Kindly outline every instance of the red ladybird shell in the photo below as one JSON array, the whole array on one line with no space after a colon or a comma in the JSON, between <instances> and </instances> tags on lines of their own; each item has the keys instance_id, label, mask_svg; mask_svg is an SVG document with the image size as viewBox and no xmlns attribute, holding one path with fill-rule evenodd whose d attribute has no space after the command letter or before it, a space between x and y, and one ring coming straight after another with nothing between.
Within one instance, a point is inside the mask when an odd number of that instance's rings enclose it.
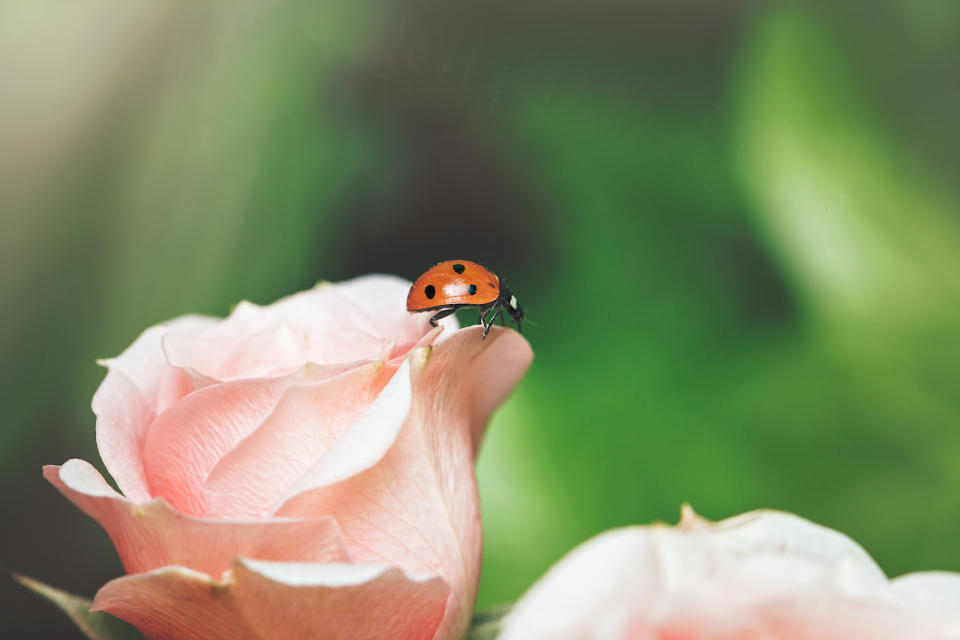
<instances>
[{"instance_id":1,"label":"red ladybird shell","mask_svg":"<svg viewBox=\"0 0 960 640\"><path fill-rule=\"evenodd\" d=\"M437 264L421 275L411 286L407 299L407 311L421 311L454 305L481 305L493 302L500 296L499 280L496 275L477 263L465 260L449 260Z\"/></svg>"}]
</instances>

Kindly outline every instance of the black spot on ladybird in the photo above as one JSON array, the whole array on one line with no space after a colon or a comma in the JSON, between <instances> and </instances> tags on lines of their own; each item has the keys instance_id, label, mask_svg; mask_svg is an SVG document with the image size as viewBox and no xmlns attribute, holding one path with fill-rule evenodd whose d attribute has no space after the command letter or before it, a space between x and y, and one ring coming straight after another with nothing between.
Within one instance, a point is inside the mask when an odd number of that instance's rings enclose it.
<instances>
[{"instance_id":1,"label":"black spot on ladybird","mask_svg":"<svg viewBox=\"0 0 960 640\"><path fill-rule=\"evenodd\" d=\"M468 290L469 294L474 296L477 292L477 286L474 284L470 284Z\"/></svg>"},{"instance_id":2,"label":"black spot on ladybird","mask_svg":"<svg viewBox=\"0 0 960 640\"><path fill-rule=\"evenodd\" d=\"M424 289L425 296L429 299L434 299L436 292L434 285L427 285Z\"/></svg>"},{"instance_id":3,"label":"black spot on ladybird","mask_svg":"<svg viewBox=\"0 0 960 640\"><path fill-rule=\"evenodd\" d=\"M463 264L457 263L453 265L453 269L457 274L461 274L465 272L465 267Z\"/></svg>"}]
</instances>

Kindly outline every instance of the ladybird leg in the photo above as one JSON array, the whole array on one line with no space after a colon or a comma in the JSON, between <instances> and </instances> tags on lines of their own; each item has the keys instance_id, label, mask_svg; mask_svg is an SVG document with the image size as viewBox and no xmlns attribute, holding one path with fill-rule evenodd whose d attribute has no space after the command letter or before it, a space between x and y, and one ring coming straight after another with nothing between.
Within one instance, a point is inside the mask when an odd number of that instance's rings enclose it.
<instances>
[{"instance_id":1,"label":"ladybird leg","mask_svg":"<svg viewBox=\"0 0 960 640\"><path fill-rule=\"evenodd\" d=\"M455 313L457 307L447 307L449 308L442 309L432 316L429 321L430 325L434 327L438 327L438 320L439 320Z\"/></svg>"},{"instance_id":2,"label":"ladybird leg","mask_svg":"<svg viewBox=\"0 0 960 640\"><path fill-rule=\"evenodd\" d=\"M486 316L489 310L481 308L479 315L479 322L483 329L483 338L485 338L489 330L489 324L486 320Z\"/></svg>"},{"instance_id":3,"label":"ladybird leg","mask_svg":"<svg viewBox=\"0 0 960 640\"><path fill-rule=\"evenodd\" d=\"M480 322L483 328L483 332L482 339L485 339L489 332L492 325L496 320L496 318L502 309L501 305L494 303L493 305L482 310L480 314ZM491 320L487 319L492 316Z\"/></svg>"},{"instance_id":4,"label":"ladybird leg","mask_svg":"<svg viewBox=\"0 0 960 640\"><path fill-rule=\"evenodd\" d=\"M499 320L502 326L503 322L502 312L503 308L500 304L496 306L491 308L487 315L488 319L489 318L486 324L486 331L489 332L489 328L495 324Z\"/></svg>"}]
</instances>

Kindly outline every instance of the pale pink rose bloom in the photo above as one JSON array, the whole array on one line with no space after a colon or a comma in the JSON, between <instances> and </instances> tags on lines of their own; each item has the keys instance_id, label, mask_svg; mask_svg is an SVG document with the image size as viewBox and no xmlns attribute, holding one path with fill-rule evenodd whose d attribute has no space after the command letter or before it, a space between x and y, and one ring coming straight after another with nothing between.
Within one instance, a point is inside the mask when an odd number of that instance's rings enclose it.
<instances>
[{"instance_id":1,"label":"pale pink rose bloom","mask_svg":"<svg viewBox=\"0 0 960 640\"><path fill-rule=\"evenodd\" d=\"M136 624L149 638L457 638L469 623L479 576L481 532L473 463L489 415L519 381L533 357L527 342L515 332L498 329L483 341L478 327L459 330L453 317L432 330L426 314L409 314L404 308L409 282L391 276L367 276L343 283L322 285L264 307L242 302L227 319L187 316L148 329L121 356L105 362L110 371L93 399L99 452L122 493L115 492L92 466L78 459L43 470L48 480L108 531L128 575L105 584L95 597L93 606Z\"/></svg>"},{"instance_id":2,"label":"pale pink rose bloom","mask_svg":"<svg viewBox=\"0 0 960 640\"><path fill-rule=\"evenodd\" d=\"M943 640L960 637L960 574L919 572L890 581L862 548L844 535L791 514L759 510L716 523L706 522L687 508L678 527L658 525L623 528L603 533L574 549L546 573L517 603L505 620L501 640Z\"/></svg>"}]
</instances>

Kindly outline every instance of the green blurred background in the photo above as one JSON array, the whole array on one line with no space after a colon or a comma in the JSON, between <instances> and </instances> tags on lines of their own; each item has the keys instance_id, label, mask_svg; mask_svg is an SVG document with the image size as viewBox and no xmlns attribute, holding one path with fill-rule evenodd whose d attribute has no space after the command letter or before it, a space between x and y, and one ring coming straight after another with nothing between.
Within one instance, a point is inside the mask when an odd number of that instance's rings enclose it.
<instances>
[{"instance_id":1,"label":"green blurred background","mask_svg":"<svg viewBox=\"0 0 960 640\"><path fill-rule=\"evenodd\" d=\"M479 608L514 599L561 554L593 534L618 525L676 520L684 500L713 520L763 506L789 510L851 535L892 575L924 569L960 570L960 7L954 0L797 3L527 0L363 2L352 0L194 3L6 0L0 7L0 359L2 363L2 567L87 595L122 571L105 534L40 478L39 465L96 456L90 397L104 374L93 359L120 353L146 326L189 311L223 315L241 298L265 303L315 283L379 270L412 278L439 259L464 256L487 264L508 280L537 326L524 330L537 355L530 373L493 423L478 466L487 537ZM52 607L4 579L2 637L80 637Z\"/></svg>"}]
</instances>

